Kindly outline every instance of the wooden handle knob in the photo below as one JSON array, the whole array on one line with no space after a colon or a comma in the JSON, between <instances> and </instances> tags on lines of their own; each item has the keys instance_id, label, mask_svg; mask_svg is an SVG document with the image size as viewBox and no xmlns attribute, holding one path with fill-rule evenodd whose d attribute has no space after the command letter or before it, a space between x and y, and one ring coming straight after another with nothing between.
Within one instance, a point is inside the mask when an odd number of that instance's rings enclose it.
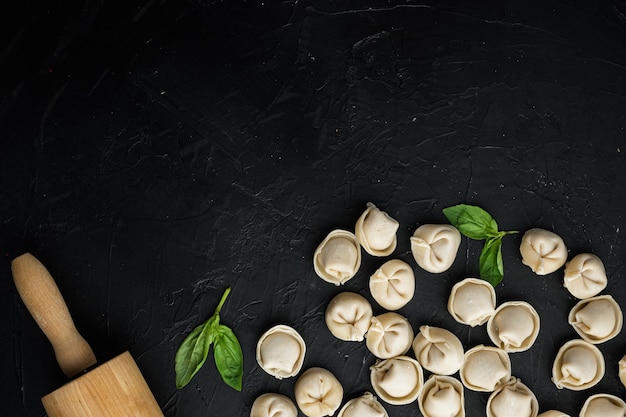
<instances>
[{"instance_id":1,"label":"wooden handle knob","mask_svg":"<svg viewBox=\"0 0 626 417\"><path fill-rule=\"evenodd\" d=\"M52 345L58 362L64 373L69 377L73 376L93 365L96 364L96 358L90 346L78 332L63 298L54 280L44 265L31 254L27 253L14 259L11 265L13 277L18 293L31 314Z\"/></svg>"}]
</instances>

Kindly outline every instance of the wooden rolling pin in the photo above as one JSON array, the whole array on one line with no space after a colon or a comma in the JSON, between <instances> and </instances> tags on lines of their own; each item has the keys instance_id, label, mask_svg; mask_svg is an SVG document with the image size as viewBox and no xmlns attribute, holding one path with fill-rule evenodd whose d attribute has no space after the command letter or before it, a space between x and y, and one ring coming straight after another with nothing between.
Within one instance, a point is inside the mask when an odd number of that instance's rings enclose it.
<instances>
[{"instance_id":1,"label":"wooden rolling pin","mask_svg":"<svg viewBox=\"0 0 626 417\"><path fill-rule=\"evenodd\" d=\"M125 352L83 374L42 398L43 405L49 417L163 417L162 412L136 364L129 352ZM11 265L15 285L25 305L52 345L58 362L64 373L69 377L75 376L96 364L96 358L90 346L77 331L61 293L49 272L33 255L27 253L14 259Z\"/></svg>"}]
</instances>

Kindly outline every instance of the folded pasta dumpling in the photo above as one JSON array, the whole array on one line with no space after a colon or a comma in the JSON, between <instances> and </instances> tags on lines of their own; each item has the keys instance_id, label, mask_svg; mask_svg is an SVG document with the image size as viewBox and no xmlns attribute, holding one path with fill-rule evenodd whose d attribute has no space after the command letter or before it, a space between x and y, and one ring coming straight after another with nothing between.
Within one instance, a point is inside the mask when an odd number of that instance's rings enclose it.
<instances>
[{"instance_id":1,"label":"folded pasta dumpling","mask_svg":"<svg viewBox=\"0 0 626 417\"><path fill-rule=\"evenodd\" d=\"M421 393L418 399L418 405L420 410L424 417L465 417L464 396L464 392L462 383L454 378L449 376L431 375L429 379L425 382Z\"/></svg>"},{"instance_id":2,"label":"folded pasta dumpling","mask_svg":"<svg viewBox=\"0 0 626 417\"><path fill-rule=\"evenodd\" d=\"M459 372L461 380L468 389L481 392L492 392L501 385L508 382L511 377L511 363L508 353L502 349L491 346L478 345L466 352L464 360Z\"/></svg>"},{"instance_id":3,"label":"folded pasta dumpling","mask_svg":"<svg viewBox=\"0 0 626 417\"><path fill-rule=\"evenodd\" d=\"M412 345L416 358L423 367L429 371L441 375L451 375L459 370L464 360L464 351L461 343L457 336L445 329L423 325L414 340Z\"/></svg>"},{"instance_id":4,"label":"folded pasta dumpling","mask_svg":"<svg viewBox=\"0 0 626 417\"><path fill-rule=\"evenodd\" d=\"M366 336L366 345L372 354L381 359L386 359L405 354L410 349L414 334L413 328L405 317L395 312L388 312L371 318L371 324Z\"/></svg>"},{"instance_id":5,"label":"folded pasta dumpling","mask_svg":"<svg viewBox=\"0 0 626 417\"><path fill-rule=\"evenodd\" d=\"M564 285L573 296L580 299L585 299L599 294L607 285L607 277L605 268L600 258L595 255L588 253L583 253L575 256L565 265L564 278Z\"/></svg>"},{"instance_id":6,"label":"folded pasta dumpling","mask_svg":"<svg viewBox=\"0 0 626 417\"><path fill-rule=\"evenodd\" d=\"M537 417L571 417L571 416L563 412L556 410L548 410L538 415Z\"/></svg>"},{"instance_id":7,"label":"folded pasta dumpling","mask_svg":"<svg viewBox=\"0 0 626 417\"><path fill-rule=\"evenodd\" d=\"M603 343L615 337L622 330L623 315L620 307L613 297L609 295L603 295L582 300L577 303L569 313L568 320L578 334L586 341L595 344Z\"/></svg>"},{"instance_id":8,"label":"folded pasta dumpling","mask_svg":"<svg viewBox=\"0 0 626 417\"><path fill-rule=\"evenodd\" d=\"M538 414L538 402L534 393L517 378L513 377L507 382L492 393L488 399L486 410L487 417L536 417Z\"/></svg>"},{"instance_id":9,"label":"folded pasta dumpling","mask_svg":"<svg viewBox=\"0 0 626 417\"><path fill-rule=\"evenodd\" d=\"M424 224L417 228L410 240L411 244L411 250L414 258L418 265L425 270L432 273L440 273L445 271L450 268L456 257L461 240L460 232L453 226L446 224Z\"/></svg>"},{"instance_id":10,"label":"folded pasta dumpling","mask_svg":"<svg viewBox=\"0 0 626 417\"><path fill-rule=\"evenodd\" d=\"M367 253L373 256L388 256L395 250L397 243L397 238L396 233L399 227L399 223L384 212L379 209L372 203L367 203L367 208L358 219L355 227L356 237Z\"/></svg>"},{"instance_id":11,"label":"folded pasta dumpling","mask_svg":"<svg viewBox=\"0 0 626 417\"><path fill-rule=\"evenodd\" d=\"M567 259L567 249L561 237L550 231L538 228L532 228L523 235L520 247L520 251L522 258L522 263L527 266L538 275L545 275L554 272L564 265Z\"/></svg>"},{"instance_id":12,"label":"folded pasta dumpling","mask_svg":"<svg viewBox=\"0 0 626 417\"><path fill-rule=\"evenodd\" d=\"M509 301L501 304L489 319L487 325L488 334L493 343L497 346L508 352L519 352L527 350L534 344L540 329L540 321L539 316L535 309L528 303L521 301Z\"/></svg>"},{"instance_id":13,"label":"folded pasta dumpling","mask_svg":"<svg viewBox=\"0 0 626 417\"><path fill-rule=\"evenodd\" d=\"M447 306L448 310L452 316L457 322L474 327L486 323L495 312L496 298L494 287L485 280L474 278L467 278L455 284L452 289L449 298Z\"/></svg>"},{"instance_id":14,"label":"folded pasta dumpling","mask_svg":"<svg viewBox=\"0 0 626 417\"><path fill-rule=\"evenodd\" d=\"M274 393L265 393L256 398L250 410L250 417L297 417L297 408L291 399L285 395Z\"/></svg>"},{"instance_id":15,"label":"folded pasta dumpling","mask_svg":"<svg viewBox=\"0 0 626 417\"><path fill-rule=\"evenodd\" d=\"M266 331L260 338L257 344L256 353L256 358L259 366L269 374L279 379L295 376L300 370L304 360L306 348L304 340L296 330L286 325L277 325Z\"/></svg>"},{"instance_id":16,"label":"folded pasta dumpling","mask_svg":"<svg viewBox=\"0 0 626 417\"><path fill-rule=\"evenodd\" d=\"M376 362L370 369L370 381L377 395L384 401L393 405L401 405L408 404L416 400L422 391L423 383L423 370L419 363L414 359L407 356L399 356Z\"/></svg>"},{"instance_id":17,"label":"folded pasta dumpling","mask_svg":"<svg viewBox=\"0 0 626 417\"><path fill-rule=\"evenodd\" d=\"M581 391L592 387L598 383L604 375L605 371L605 365L604 358L600 350L595 346L583 340L575 339L567 342L560 348L553 363L552 374L552 380L558 389L566 388L575 391Z\"/></svg>"},{"instance_id":18,"label":"folded pasta dumpling","mask_svg":"<svg viewBox=\"0 0 626 417\"><path fill-rule=\"evenodd\" d=\"M620 360L618 363L618 373L620 380L624 386L625 388L626 386L626 355L624 355Z\"/></svg>"},{"instance_id":19,"label":"folded pasta dumpling","mask_svg":"<svg viewBox=\"0 0 626 417\"><path fill-rule=\"evenodd\" d=\"M590 396L584 403L579 415L581 417L622 417L626 416L626 403L619 397L609 394L600 393Z\"/></svg>"},{"instance_id":20,"label":"folded pasta dumpling","mask_svg":"<svg viewBox=\"0 0 626 417\"><path fill-rule=\"evenodd\" d=\"M309 417L313 417L332 416L341 404L343 397L343 388L341 384L333 374L329 370L317 367L313 367L306 370L297 380L294 387L294 391L297 404L302 413Z\"/></svg>"},{"instance_id":21,"label":"folded pasta dumpling","mask_svg":"<svg viewBox=\"0 0 626 417\"><path fill-rule=\"evenodd\" d=\"M347 230L336 229L330 232L315 251L313 261L315 271L319 277L328 282L338 285L342 285L354 276L357 272L361 263L361 253L360 246L355 235Z\"/></svg>"},{"instance_id":22,"label":"folded pasta dumpling","mask_svg":"<svg viewBox=\"0 0 626 417\"><path fill-rule=\"evenodd\" d=\"M355 398L349 401L342 407L337 416L338 417L388 417L388 414L384 408L370 392L365 392L361 397Z\"/></svg>"},{"instance_id":23,"label":"folded pasta dumpling","mask_svg":"<svg viewBox=\"0 0 626 417\"><path fill-rule=\"evenodd\" d=\"M363 341L365 335L368 331L373 314L371 304L362 296L352 292L342 292L332 299L327 307L325 314L325 322L330 332L339 339L346 341Z\"/></svg>"},{"instance_id":24,"label":"folded pasta dumpling","mask_svg":"<svg viewBox=\"0 0 626 417\"><path fill-rule=\"evenodd\" d=\"M372 296L380 306L388 310L396 310L404 306L412 299L415 289L415 279L413 270L410 265L403 261L397 259L393 259L386 262L371 275L369 282L370 291Z\"/></svg>"}]
</instances>

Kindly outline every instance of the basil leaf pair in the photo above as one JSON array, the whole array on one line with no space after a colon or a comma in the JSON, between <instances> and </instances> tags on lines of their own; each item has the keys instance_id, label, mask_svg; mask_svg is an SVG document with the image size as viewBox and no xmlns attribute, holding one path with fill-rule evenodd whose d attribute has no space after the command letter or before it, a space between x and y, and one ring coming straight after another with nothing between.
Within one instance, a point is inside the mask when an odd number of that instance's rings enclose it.
<instances>
[{"instance_id":1,"label":"basil leaf pair","mask_svg":"<svg viewBox=\"0 0 626 417\"><path fill-rule=\"evenodd\" d=\"M217 369L225 383L238 391L242 390L243 358L241 346L233 331L227 326L220 323L220 318L219 314L224 303L230 292L230 288L227 288L213 315L202 324L197 327L184 339L177 352L175 358L176 387L180 389L187 385L193 377L200 369L207 359L211 345L214 345L214 358Z\"/></svg>"},{"instance_id":2,"label":"basil leaf pair","mask_svg":"<svg viewBox=\"0 0 626 417\"><path fill-rule=\"evenodd\" d=\"M488 282L494 287L500 283L504 276L504 270L501 250L503 237L508 234L518 233L515 231L499 231L497 223L490 214L480 207L463 204L444 208L443 212L453 226L455 226L461 233L469 238L476 240L485 240L479 259L479 269L480 277Z\"/></svg>"}]
</instances>

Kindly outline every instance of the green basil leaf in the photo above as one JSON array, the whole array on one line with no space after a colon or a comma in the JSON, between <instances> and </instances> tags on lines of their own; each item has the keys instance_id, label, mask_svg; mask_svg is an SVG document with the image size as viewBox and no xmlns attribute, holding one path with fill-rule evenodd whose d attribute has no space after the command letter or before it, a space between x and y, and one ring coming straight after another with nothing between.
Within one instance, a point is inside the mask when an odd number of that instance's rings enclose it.
<instances>
[{"instance_id":1,"label":"green basil leaf","mask_svg":"<svg viewBox=\"0 0 626 417\"><path fill-rule=\"evenodd\" d=\"M479 264L480 277L484 280L490 283L494 287L502 281L504 274L501 249L502 241L502 236L494 238L487 238L480 255Z\"/></svg>"},{"instance_id":2,"label":"green basil leaf","mask_svg":"<svg viewBox=\"0 0 626 417\"><path fill-rule=\"evenodd\" d=\"M192 378L199 370L207 359L210 347L213 340L213 335L211 329L212 318L193 330L183 341L176 353L175 358L176 387L179 389L188 384Z\"/></svg>"},{"instance_id":3,"label":"green basil leaf","mask_svg":"<svg viewBox=\"0 0 626 417\"><path fill-rule=\"evenodd\" d=\"M448 219L452 225L456 227L462 234L472 239L481 240L498 236L498 225L491 215L481 208L477 206L462 204L449 207L442 209L444 214Z\"/></svg>"},{"instance_id":4,"label":"green basil leaf","mask_svg":"<svg viewBox=\"0 0 626 417\"><path fill-rule=\"evenodd\" d=\"M224 382L236 390L241 392L242 386L243 364L243 353L239 342L233 331L229 327L220 324L216 329L216 334L214 334L214 357L216 366Z\"/></svg>"}]
</instances>

